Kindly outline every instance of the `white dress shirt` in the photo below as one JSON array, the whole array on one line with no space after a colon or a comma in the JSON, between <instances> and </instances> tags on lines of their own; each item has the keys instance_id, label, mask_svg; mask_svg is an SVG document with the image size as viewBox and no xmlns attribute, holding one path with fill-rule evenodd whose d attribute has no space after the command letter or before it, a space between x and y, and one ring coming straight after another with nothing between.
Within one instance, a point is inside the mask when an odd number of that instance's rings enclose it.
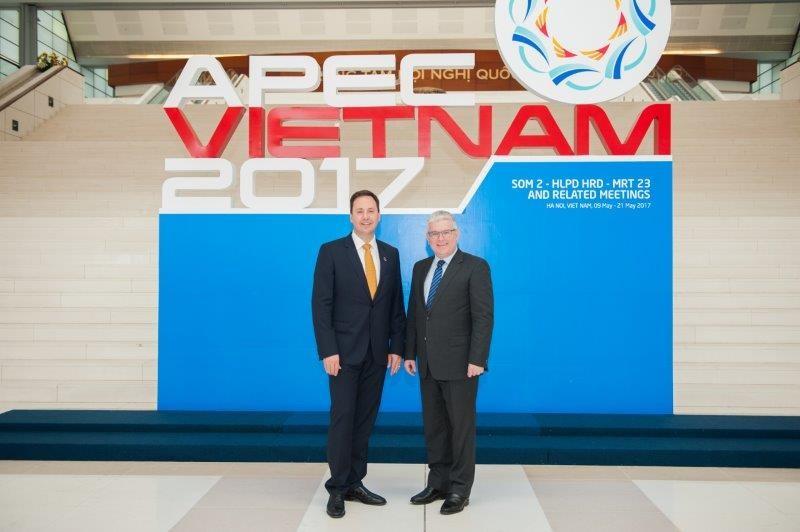
<instances>
[{"instance_id":1,"label":"white dress shirt","mask_svg":"<svg viewBox=\"0 0 800 532\"><path fill-rule=\"evenodd\" d=\"M377 240L373 237L372 241L370 242L365 242L353 231L351 235L357 251L357 252L366 276L365 251L362 246L367 243L371 245L370 251L372 256L376 272L376 282L379 283L380 279L380 271L381 267L379 254L378 251Z\"/></svg>"},{"instance_id":2,"label":"white dress shirt","mask_svg":"<svg viewBox=\"0 0 800 532\"><path fill-rule=\"evenodd\" d=\"M451 255L442 259L434 256L431 266L428 272L424 282L424 295L425 301L427 304L430 288L434 273L440 259L446 261L442 268L442 279L450 262L455 254L457 253L458 249L451 254Z\"/></svg>"}]
</instances>

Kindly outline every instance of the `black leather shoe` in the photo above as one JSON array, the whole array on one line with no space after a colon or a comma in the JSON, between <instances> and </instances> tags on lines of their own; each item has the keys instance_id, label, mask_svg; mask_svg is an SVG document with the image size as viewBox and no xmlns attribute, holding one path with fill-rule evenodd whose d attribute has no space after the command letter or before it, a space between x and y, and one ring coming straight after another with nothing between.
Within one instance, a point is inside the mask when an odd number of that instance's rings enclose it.
<instances>
[{"instance_id":1,"label":"black leather shoe","mask_svg":"<svg viewBox=\"0 0 800 532\"><path fill-rule=\"evenodd\" d=\"M341 494L330 494L326 510L328 515L333 518L342 518L345 514L345 510L344 499Z\"/></svg>"},{"instance_id":2,"label":"black leather shoe","mask_svg":"<svg viewBox=\"0 0 800 532\"><path fill-rule=\"evenodd\" d=\"M429 486L428 486L419 493L411 497L410 502L415 505L423 505L428 504L437 500L445 499L446 495L445 493Z\"/></svg>"},{"instance_id":3,"label":"black leather shoe","mask_svg":"<svg viewBox=\"0 0 800 532\"><path fill-rule=\"evenodd\" d=\"M367 489L362 485L349 489L345 496L345 500L351 501L355 500L368 505L385 505L387 501L383 497L372 492Z\"/></svg>"},{"instance_id":4,"label":"black leather shoe","mask_svg":"<svg viewBox=\"0 0 800 532\"><path fill-rule=\"evenodd\" d=\"M447 515L454 514L462 511L469 503L469 498L456 494L452 493L447 495L439 513Z\"/></svg>"}]
</instances>

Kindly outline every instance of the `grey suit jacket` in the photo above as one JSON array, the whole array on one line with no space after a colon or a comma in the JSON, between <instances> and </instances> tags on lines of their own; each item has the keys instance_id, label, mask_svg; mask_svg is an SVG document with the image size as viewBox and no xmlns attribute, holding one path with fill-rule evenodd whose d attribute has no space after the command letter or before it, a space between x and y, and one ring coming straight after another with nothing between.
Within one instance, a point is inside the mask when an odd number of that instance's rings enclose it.
<instances>
[{"instance_id":1,"label":"grey suit jacket","mask_svg":"<svg viewBox=\"0 0 800 532\"><path fill-rule=\"evenodd\" d=\"M471 363L488 369L487 364L493 326L493 291L489 265L484 259L458 250L445 271L429 311L425 309L424 282L435 256L418 261L413 268L411 292L408 308L404 359L417 359L419 372L422 378L429 374L437 380L457 380L467 378L467 365Z\"/></svg>"}]
</instances>

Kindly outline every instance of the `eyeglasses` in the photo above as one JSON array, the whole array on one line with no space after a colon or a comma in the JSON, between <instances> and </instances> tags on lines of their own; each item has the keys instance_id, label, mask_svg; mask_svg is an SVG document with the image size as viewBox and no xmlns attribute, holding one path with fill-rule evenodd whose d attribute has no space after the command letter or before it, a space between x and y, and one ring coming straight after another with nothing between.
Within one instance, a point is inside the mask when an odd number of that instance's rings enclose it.
<instances>
[{"instance_id":1,"label":"eyeglasses","mask_svg":"<svg viewBox=\"0 0 800 532\"><path fill-rule=\"evenodd\" d=\"M451 235L457 231L457 229L450 229L448 230L427 232L427 236L431 239L436 239L440 236L444 236L445 238L449 238Z\"/></svg>"}]
</instances>

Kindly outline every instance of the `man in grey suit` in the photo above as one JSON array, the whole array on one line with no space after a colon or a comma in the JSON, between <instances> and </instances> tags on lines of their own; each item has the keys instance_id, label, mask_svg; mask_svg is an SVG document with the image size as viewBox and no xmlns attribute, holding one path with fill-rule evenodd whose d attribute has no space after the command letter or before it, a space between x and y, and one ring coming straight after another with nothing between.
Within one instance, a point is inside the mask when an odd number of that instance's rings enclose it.
<instances>
[{"instance_id":1,"label":"man in grey suit","mask_svg":"<svg viewBox=\"0 0 800 532\"><path fill-rule=\"evenodd\" d=\"M452 514L462 511L468 502L475 475L476 405L478 378L486 370L493 325L493 293L489 265L485 260L458 249L459 230L453 217L448 211L437 211L430 215L427 226L427 240L435 255L418 262L414 265L407 320L404 365L408 374L415 375L419 365L424 429L429 467L427 487L411 499L412 504L427 504L444 498L440 513Z\"/></svg>"}]
</instances>

